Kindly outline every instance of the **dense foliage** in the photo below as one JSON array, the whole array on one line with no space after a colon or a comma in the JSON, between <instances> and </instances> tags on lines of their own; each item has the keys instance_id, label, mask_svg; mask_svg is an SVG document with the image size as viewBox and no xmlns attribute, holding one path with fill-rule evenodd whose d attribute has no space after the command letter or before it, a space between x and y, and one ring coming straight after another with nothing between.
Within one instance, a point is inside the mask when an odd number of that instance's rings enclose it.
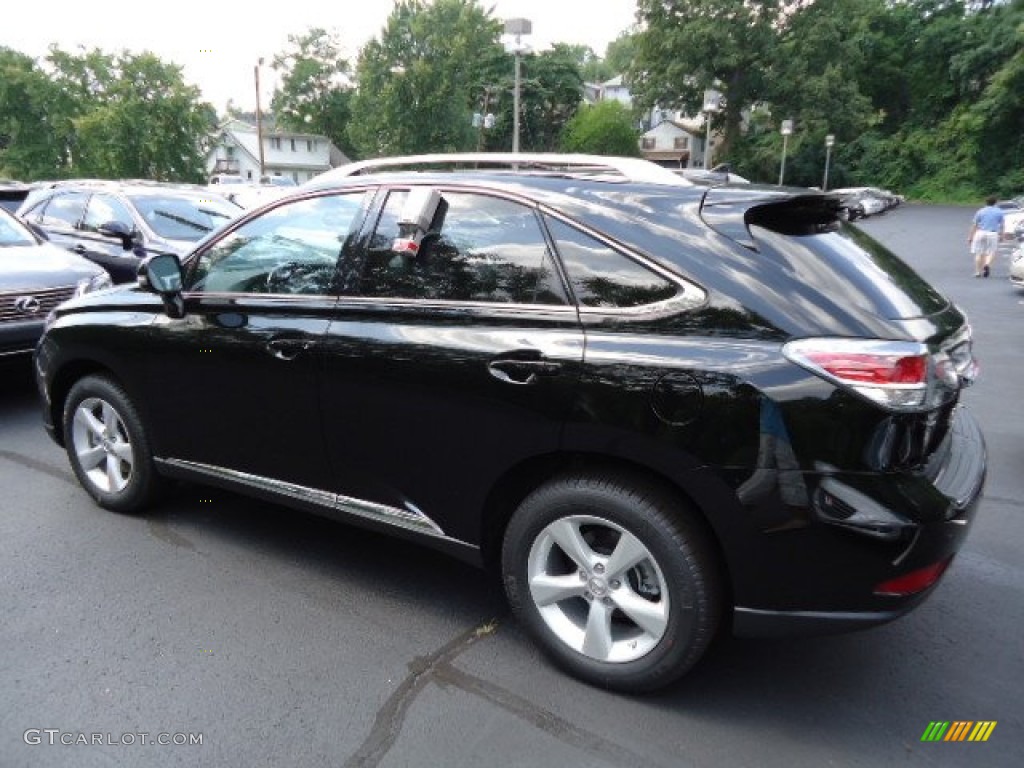
<instances>
[{"instance_id":1,"label":"dense foliage","mask_svg":"<svg viewBox=\"0 0 1024 768\"><path fill-rule=\"evenodd\" d=\"M314 27L301 36L289 35L289 49L274 56L272 67L281 74L281 82L272 99L271 110L278 125L289 130L326 136L349 157L354 156L354 148L349 139L347 129L350 121L353 87L350 77L350 64L344 56L337 33Z\"/></svg>"},{"instance_id":2,"label":"dense foliage","mask_svg":"<svg viewBox=\"0 0 1024 768\"><path fill-rule=\"evenodd\" d=\"M641 29L630 74L638 104L680 106L696 112L704 88L714 87L726 94L724 157L744 174L763 181L777 178L782 142L779 130L782 119L794 119L796 128L788 143L787 182L820 185L827 133L837 137L832 166L832 185L860 183L887 186L920 198L973 200L990 193L1009 196L1024 190L1024 0L730 0L637 0Z\"/></svg>"},{"instance_id":3,"label":"dense foliage","mask_svg":"<svg viewBox=\"0 0 1024 768\"><path fill-rule=\"evenodd\" d=\"M713 87L725 94L721 112L714 116L715 162L727 161L743 175L766 182L778 178L782 119L793 119L796 128L787 145L786 181L794 184L821 185L826 135L834 135L830 185L870 184L889 187L918 198L974 200L989 193L1005 196L1024 192L1024 0L637 0L637 23L610 44L602 57L586 46L560 44L522 57L521 147L525 152L566 150L635 153L637 119L646 107L676 108L698 115L704 90ZM336 34L318 28L289 38L289 47L272 60L282 79L271 105L279 126L325 135L351 156L512 148L514 59L502 44L502 22L478 0L398 0L380 35L366 43L355 62L345 59ZM143 176L172 179L198 178L215 115L176 67L148 54L52 51L41 63L12 49L0 48L0 174L28 179L81 175ZM580 110L583 83L606 80L623 73L635 96L632 120L614 107ZM494 114L493 122L474 124L473 114Z\"/></svg>"},{"instance_id":4,"label":"dense foliage","mask_svg":"<svg viewBox=\"0 0 1024 768\"><path fill-rule=\"evenodd\" d=\"M34 59L9 49L0 48L0 174L28 180L74 176L141 178L194 181L203 178L204 153L217 116L211 107L201 101L198 89L184 83L180 67L165 62L150 53L107 54L99 50L70 53L54 47L46 58L45 69Z\"/></svg>"}]
</instances>

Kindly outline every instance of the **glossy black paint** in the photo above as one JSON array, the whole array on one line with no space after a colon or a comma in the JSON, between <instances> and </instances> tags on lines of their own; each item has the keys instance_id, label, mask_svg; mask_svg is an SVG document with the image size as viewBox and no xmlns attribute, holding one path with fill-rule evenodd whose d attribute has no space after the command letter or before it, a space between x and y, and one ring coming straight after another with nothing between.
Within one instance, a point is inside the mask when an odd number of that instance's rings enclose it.
<instances>
[{"instance_id":1,"label":"glossy black paint","mask_svg":"<svg viewBox=\"0 0 1024 768\"><path fill-rule=\"evenodd\" d=\"M546 478L579 466L624 468L670 489L694 508L712 531L742 630L775 632L780 624L845 627L891 619L923 598L877 596L875 584L955 554L970 524L985 479L985 445L970 415L954 403L940 413L896 417L788 362L780 352L786 340L808 336L902 339L938 345L962 329L966 318L897 259L854 229L839 234L835 204L808 199L814 233L791 235L748 223L750 207L783 203L807 193L753 188L730 192L550 178L395 174L378 182L400 188L419 183L495 194L565 217L678 280L685 304L622 311L361 298L357 273L383 194L348 235L334 296L185 295L185 318L169 319L159 298L136 288L78 300L62 308L37 353L45 420L52 426L71 382L86 369L108 370L139 403L157 456L239 471L422 515L438 525L444 536L423 536L423 542L484 563L517 501ZM930 419L935 439L916 465L895 468L872 452L880 433ZM835 503L861 504L873 519L863 525L834 517Z\"/></svg>"}]
</instances>

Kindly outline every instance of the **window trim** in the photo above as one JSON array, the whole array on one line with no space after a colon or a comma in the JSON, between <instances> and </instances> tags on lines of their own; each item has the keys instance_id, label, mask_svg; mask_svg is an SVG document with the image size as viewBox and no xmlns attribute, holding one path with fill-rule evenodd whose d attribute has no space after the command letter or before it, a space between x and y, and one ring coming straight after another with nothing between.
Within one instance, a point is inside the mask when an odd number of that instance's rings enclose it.
<instances>
[{"instance_id":1,"label":"window trim","mask_svg":"<svg viewBox=\"0 0 1024 768\"><path fill-rule=\"evenodd\" d=\"M649 257L546 205L539 205L541 212L600 242L622 256L654 272L682 290L670 297L650 304L643 304L632 307L601 308L583 306L573 291L571 295L582 319L624 318L629 319L651 319L693 310L705 305L708 301L707 292L700 286L665 268ZM565 276L568 276L556 245L554 251Z\"/></svg>"}]
</instances>

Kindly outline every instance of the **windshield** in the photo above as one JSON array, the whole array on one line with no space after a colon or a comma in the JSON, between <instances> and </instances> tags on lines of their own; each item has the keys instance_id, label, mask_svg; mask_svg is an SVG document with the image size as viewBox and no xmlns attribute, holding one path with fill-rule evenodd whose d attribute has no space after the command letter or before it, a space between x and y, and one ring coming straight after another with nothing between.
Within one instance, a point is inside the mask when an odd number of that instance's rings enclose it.
<instances>
[{"instance_id":1,"label":"windshield","mask_svg":"<svg viewBox=\"0 0 1024 768\"><path fill-rule=\"evenodd\" d=\"M36 241L29 232L26 227L12 216L2 209L0 209L0 247L17 246L35 245Z\"/></svg>"},{"instance_id":2,"label":"windshield","mask_svg":"<svg viewBox=\"0 0 1024 768\"><path fill-rule=\"evenodd\" d=\"M140 214L155 233L161 237L174 240L197 241L237 216L241 209L228 202L206 197L140 195L129 197Z\"/></svg>"}]
</instances>

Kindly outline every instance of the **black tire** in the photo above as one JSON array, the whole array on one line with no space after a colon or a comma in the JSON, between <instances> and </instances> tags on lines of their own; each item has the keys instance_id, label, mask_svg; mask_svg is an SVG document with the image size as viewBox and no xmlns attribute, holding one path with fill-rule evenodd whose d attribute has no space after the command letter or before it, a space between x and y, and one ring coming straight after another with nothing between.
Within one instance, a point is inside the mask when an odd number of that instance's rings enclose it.
<instances>
[{"instance_id":1,"label":"black tire","mask_svg":"<svg viewBox=\"0 0 1024 768\"><path fill-rule=\"evenodd\" d=\"M117 512L132 513L141 511L151 504L159 493L162 483L155 469L147 435L138 412L121 386L106 376L90 375L75 383L65 401L62 419L65 447L72 467L80 483L100 506Z\"/></svg>"},{"instance_id":2,"label":"black tire","mask_svg":"<svg viewBox=\"0 0 1024 768\"><path fill-rule=\"evenodd\" d=\"M722 591L713 547L691 511L673 494L627 475L600 477L590 473L557 478L531 493L516 510L505 533L502 552L502 572L506 593L515 616L552 660L569 673L589 683L623 692L640 693L662 688L684 675L702 656L715 635L722 612ZM584 595L573 596L572 570L580 566L557 540L568 531L577 531L589 549L577 550L578 557L594 557L584 579L583 568L575 573ZM616 564L609 555L621 544L639 554L638 543L647 557L613 575ZM622 607L641 617L647 628L640 625Z\"/></svg>"}]
</instances>

